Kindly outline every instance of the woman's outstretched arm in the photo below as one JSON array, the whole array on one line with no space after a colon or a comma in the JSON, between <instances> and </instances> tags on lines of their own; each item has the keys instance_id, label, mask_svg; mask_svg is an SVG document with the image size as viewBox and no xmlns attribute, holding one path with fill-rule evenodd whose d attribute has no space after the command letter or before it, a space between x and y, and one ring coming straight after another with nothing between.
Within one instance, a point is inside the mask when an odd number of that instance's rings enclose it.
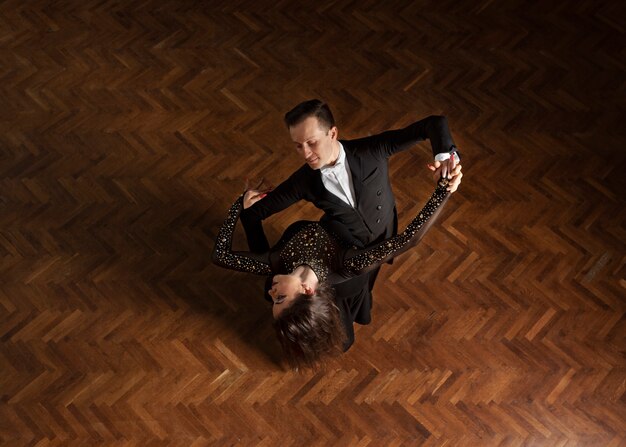
<instances>
[{"instance_id":1,"label":"woman's outstretched arm","mask_svg":"<svg viewBox=\"0 0 626 447\"><path fill-rule=\"evenodd\" d=\"M344 270L342 276L347 277L364 274L415 246L433 224L451 194L446 190L449 180L441 179L428 202L402 233L365 249L350 249L344 258L343 266Z\"/></svg>"},{"instance_id":2,"label":"woman's outstretched arm","mask_svg":"<svg viewBox=\"0 0 626 447\"><path fill-rule=\"evenodd\" d=\"M269 258L268 253L260 254L244 251L232 252L232 239L237 222L243 206L243 196L240 196L231 207L225 220L218 233L212 256L212 261L219 266L229 269L261 275L268 275L272 273L269 264Z\"/></svg>"}]
</instances>

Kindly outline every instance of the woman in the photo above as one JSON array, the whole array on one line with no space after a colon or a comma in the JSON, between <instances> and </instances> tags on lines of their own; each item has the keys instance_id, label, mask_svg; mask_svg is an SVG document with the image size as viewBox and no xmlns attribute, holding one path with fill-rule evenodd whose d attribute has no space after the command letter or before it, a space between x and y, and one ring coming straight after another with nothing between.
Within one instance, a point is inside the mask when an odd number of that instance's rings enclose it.
<instances>
[{"instance_id":1,"label":"woman","mask_svg":"<svg viewBox=\"0 0 626 447\"><path fill-rule=\"evenodd\" d=\"M426 205L407 227L404 232L365 249L345 246L318 222L299 221L291 225L285 232L278 243L267 253L237 252L232 251L232 236L240 213L243 207L243 195L239 197L231 207L227 217L219 232L212 256L213 262L225 268L262 275L274 275L268 293L273 303L274 328L291 366L314 366L323 355L339 351L345 337L345 331L342 316L332 297L332 285L368 272L407 250L418 242L435 220L449 196L447 189L448 180L441 179Z\"/></svg>"}]
</instances>

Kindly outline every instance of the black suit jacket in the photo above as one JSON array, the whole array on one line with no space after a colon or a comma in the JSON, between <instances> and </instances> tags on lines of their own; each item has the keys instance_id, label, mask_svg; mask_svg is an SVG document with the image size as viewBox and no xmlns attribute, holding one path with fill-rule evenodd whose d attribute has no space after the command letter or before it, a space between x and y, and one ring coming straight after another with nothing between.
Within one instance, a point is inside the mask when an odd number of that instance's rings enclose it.
<instances>
[{"instance_id":1,"label":"black suit jacket","mask_svg":"<svg viewBox=\"0 0 626 447\"><path fill-rule=\"evenodd\" d=\"M353 140L341 140L352 176L356 199L356 210L325 189L322 180L320 171L311 169L306 163L265 197L241 213L241 221L244 227L251 251L261 253L269 250L269 245L262 228L262 220L278 212L303 199L311 202L325 213L321 221L342 240L357 247L364 247L383 240L397 233L397 216L394 197L388 174L388 159L391 155L407 149L421 141L430 139L433 155L454 150L454 143L448 127L447 119L442 116L431 116L414 123L402 129L387 131L380 134Z\"/></svg>"}]
</instances>

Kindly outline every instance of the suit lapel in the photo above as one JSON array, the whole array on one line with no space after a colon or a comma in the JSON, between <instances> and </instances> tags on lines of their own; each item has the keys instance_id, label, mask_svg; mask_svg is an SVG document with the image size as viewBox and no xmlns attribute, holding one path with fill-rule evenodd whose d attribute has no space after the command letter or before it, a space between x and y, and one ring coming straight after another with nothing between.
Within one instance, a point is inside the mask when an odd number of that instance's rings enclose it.
<instances>
[{"instance_id":1,"label":"suit lapel","mask_svg":"<svg viewBox=\"0 0 626 447\"><path fill-rule=\"evenodd\" d=\"M357 156L356 158L343 140L341 145L343 145L352 179L355 195L355 203L359 204L360 197L362 188L362 168L361 161Z\"/></svg>"},{"instance_id":2,"label":"suit lapel","mask_svg":"<svg viewBox=\"0 0 626 447\"><path fill-rule=\"evenodd\" d=\"M319 169L314 171L313 172L313 182L312 184L314 197L318 197L322 200L328 201L341 206L347 206L344 202L336 196L327 190L323 184L321 171Z\"/></svg>"}]
</instances>

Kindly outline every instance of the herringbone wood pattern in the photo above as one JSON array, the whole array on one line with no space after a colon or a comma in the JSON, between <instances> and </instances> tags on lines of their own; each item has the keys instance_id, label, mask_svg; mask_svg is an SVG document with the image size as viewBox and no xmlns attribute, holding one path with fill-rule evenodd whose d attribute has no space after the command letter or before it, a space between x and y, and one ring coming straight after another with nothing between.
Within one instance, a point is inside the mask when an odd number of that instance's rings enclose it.
<instances>
[{"instance_id":1,"label":"herringbone wood pattern","mask_svg":"<svg viewBox=\"0 0 626 447\"><path fill-rule=\"evenodd\" d=\"M8 0L0 3L0 397L0 440L3 445L239 445L626 446L625 278L624 129L626 14L618 1L491 2L342 0L302 5L295 2L95 1ZM373 324L357 328L355 347L320 370L297 373L285 370L270 325L270 311L260 297L261 279L219 269L208 262L216 230L247 177L264 177L276 184L299 165L280 118L293 104L310 97L323 97L334 107L342 137L353 137L401 126L430 114L446 114L464 158L464 183L422 245L383 269L376 288ZM429 151L426 144L392 159L392 176L403 226L433 190L425 169ZM266 221L272 241L294 219L320 216L312 206L304 203Z\"/></svg>"}]
</instances>

